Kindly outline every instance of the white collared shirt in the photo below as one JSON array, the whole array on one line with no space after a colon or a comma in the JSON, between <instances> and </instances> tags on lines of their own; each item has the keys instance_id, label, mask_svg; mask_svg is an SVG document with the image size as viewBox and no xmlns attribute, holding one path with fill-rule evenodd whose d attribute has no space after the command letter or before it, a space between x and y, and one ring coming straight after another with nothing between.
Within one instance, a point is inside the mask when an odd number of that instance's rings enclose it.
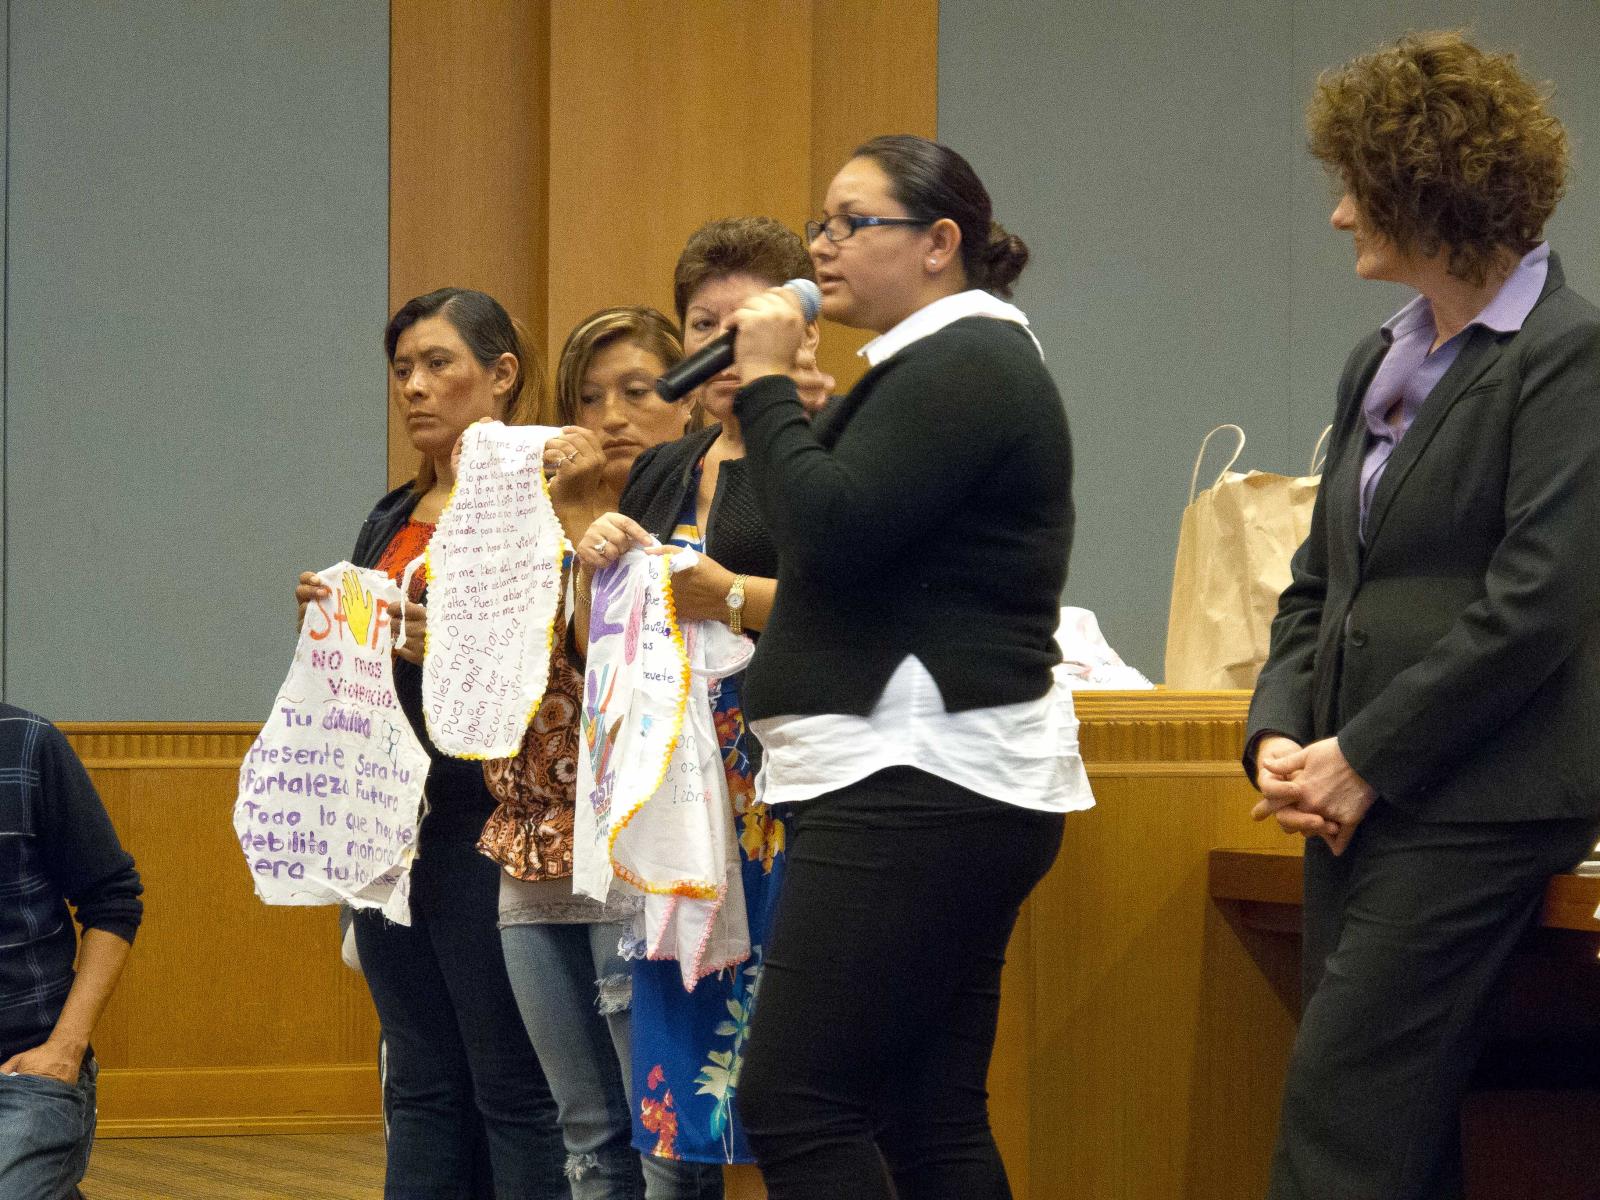
<instances>
[{"instance_id":1,"label":"white collared shirt","mask_svg":"<svg viewBox=\"0 0 1600 1200\"><path fill-rule=\"evenodd\" d=\"M871 713L864 717L846 714L773 717L751 723L763 747L763 764L757 780L757 798L768 804L800 802L840 789L889 767L910 766L996 800L1039 811L1064 812L1092 808L1094 801L1079 751L1078 730L1071 690L1058 681L1038 700L952 713L947 712L936 682L918 657L909 654L896 668ZM945 297L921 308L858 351L873 366L956 321L976 315L1011 321L1028 329L1024 312L984 291L975 289Z\"/></svg>"},{"instance_id":2,"label":"white collared shirt","mask_svg":"<svg viewBox=\"0 0 1600 1200\"><path fill-rule=\"evenodd\" d=\"M937 300L912 313L891 329L868 342L857 353L875 367L908 346L958 320L974 316L985 316L1013 322L1026 329L1043 358L1043 351L1030 329L1028 319L1022 310L984 290L970 289Z\"/></svg>"}]
</instances>

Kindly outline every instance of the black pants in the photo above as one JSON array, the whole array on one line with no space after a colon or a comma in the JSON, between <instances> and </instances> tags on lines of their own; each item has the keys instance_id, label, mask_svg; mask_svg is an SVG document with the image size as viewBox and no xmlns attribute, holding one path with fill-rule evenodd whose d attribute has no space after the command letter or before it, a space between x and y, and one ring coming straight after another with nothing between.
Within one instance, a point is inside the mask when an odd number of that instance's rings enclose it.
<instances>
[{"instance_id":1,"label":"black pants","mask_svg":"<svg viewBox=\"0 0 1600 1200\"><path fill-rule=\"evenodd\" d=\"M1021 904L1056 858L1064 819L1000 803L914 769L895 768L825 796L794 805L789 814L788 873L770 941L737 1102L772 1200L888 1200L1006 1200L1011 1194L988 1124L986 1078L996 1032L1004 951Z\"/></svg>"},{"instance_id":2,"label":"black pants","mask_svg":"<svg viewBox=\"0 0 1600 1200\"><path fill-rule=\"evenodd\" d=\"M388 1129L385 1196L389 1200L558 1200L569 1195L556 1107L521 1019L507 975L497 923L499 869L462 837L427 839L426 826L422 852L412 869L411 926L394 925L373 909L355 915L356 938L363 969L379 1017L386 1054L384 1098ZM485 1180L481 1162L486 1144L492 1182Z\"/></svg>"},{"instance_id":3,"label":"black pants","mask_svg":"<svg viewBox=\"0 0 1600 1200\"><path fill-rule=\"evenodd\" d=\"M1481 1049L1488 1002L1517 943L1537 915L1548 878L1580 861L1595 843L1598 829L1593 819L1508 823L1429 823L1416 821L1380 800L1362 823L1345 855L1335 858L1319 838L1308 842L1305 863L1305 1009L1291 1059L1269 1195L1274 1200L1459 1200L1463 1192L1459 1132L1461 1102Z\"/></svg>"}]
</instances>

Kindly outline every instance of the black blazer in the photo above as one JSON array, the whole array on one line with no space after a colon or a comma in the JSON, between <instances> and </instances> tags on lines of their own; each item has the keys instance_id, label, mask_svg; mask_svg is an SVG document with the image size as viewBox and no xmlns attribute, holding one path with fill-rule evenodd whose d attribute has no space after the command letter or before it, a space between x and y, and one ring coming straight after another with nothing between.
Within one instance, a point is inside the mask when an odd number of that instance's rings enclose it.
<instances>
[{"instance_id":1,"label":"black blazer","mask_svg":"<svg viewBox=\"0 0 1600 1200\"><path fill-rule=\"evenodd\" d=\"M1340 380L1334 432L1309 535L1293 559L1291 583L1281 596L1268 656L1251 703L1246 745L1272 730L1306 742L1336 734L1349 764L1386 800L1422 819L1438 821L1521 820L1600 814L1600 775L1590 764L1600 722L1600 311L1566 286L1558 259L1552 254L1545 289L1520 330L1508 335L1473 326L1456 361L1431 393L1391 457L1373 499L1364 548L1358 535L1360 470L1368 439L1360 404L1388 346L1377 332L1356 347Z\"/></svg>"}]
</instances>

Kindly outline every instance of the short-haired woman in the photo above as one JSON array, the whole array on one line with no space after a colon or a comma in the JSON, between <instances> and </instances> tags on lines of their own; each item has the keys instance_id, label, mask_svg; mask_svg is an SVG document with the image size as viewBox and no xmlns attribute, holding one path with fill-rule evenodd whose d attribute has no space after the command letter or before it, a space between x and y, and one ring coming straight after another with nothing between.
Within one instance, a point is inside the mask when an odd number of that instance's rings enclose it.
<instances>
[{"instance_id":1,"label":"short-haired woman","mask_svg":"<svg viewBox=\"0 0 1600 1200\"><path fill-rule=\"evenodd\" d=\"M499 871L474 848L494 801L485 787L481 765L443 755L430 742L421 710L421 633L426 617L421 573L405 606L408 646L396 651L395 686L402 707L430 757L417 857L411 871L410 926L395 925L373 909L357 911L353 923L361 965L380 1019L385 1057L384 1096L387 1121L386 1197L472 1197L477 1141L486 1138L493 1196L533 1200L564 1195L563 1155L555 1104L521 1022L506 971L496 920ZM465 428L483 418L526 424L539 389L537 362L523 346L505 309L484 293L450 287L415 298L398 309L383 334L394 396L422 462L416 479L383 497L362 526L351 560L358 566L378 568L399 581L406 565L425 549L456 480L451 454ZM325 591L314 574L302 574L296 594L301 606Z\"/></svg>"},{"instance_id":2,"label":"short-haired woman","mask_svg":"<svg viewBox=\"0 0 1600 1200\"><path fill-rule=\"evenodd\" d=\"M1576 864L1596 842L1600 784L1590 765L1600 688L1600 311L1571 289L1541 232L1563 189L1568 143L1544 96L1507 55L1487 53L1452 33L1412 35L1323 75L1309 107L1310 147L1343 187L1331 224L1351 236L1357 276L1403 284L1419 294L1354 349L1338 385L1334 430L1309 537L1296 556L1250 711L1245 768L1264 794L1255 814L1305 838L1304 1013L1290 1064L1270 1193L1274 1200L1444 1200L1461 1196L1460 1104L1483 1037L1487 1000L1538 909L1549 876Z\"/></svg>"},{"instance_id":3,"label":"short-haired woman","mask_svg":"<svg viewBox=\"0 0 1600 1200\"><path fill-rule=\"evenodd\" d=\"M760 750L743 719L743 673L721 680L712 705L740 847L740 865L752 946L750 960L701 980L692 993L685 992L676 962L635 963L632 1065L636 1144L645 1154L651 1196L721 1196L722 1164L752 1160L734 1105L771 920L784 872L785 827L754 795ZM641 455L617 508L585 533L579 552L591 566L603 566L629 545L656 541L701 551L700 563L673 576L675 610L681 620L716 620L758 638L774 605L778 556L759 509L733 398L739 382L731 367L699 388L695 399L714 424ZM711 221L691 235L674 270L674 292L687 352L693 353L723 332L730 316L746 299L788 279L812 277L813 267L799 236L767 217ZM821 407L830 381L814 372L817 333L813 324L804 333L800 372L810 407ZM675 1191L657 1191L667 1158L675 1159Z\"/></svg>"},{"instance_id":4,"label":"short-haired woman","mask_svg":"<svg viewBox=\"0 0 1600 1200\"><path fill-rule=\"evenodd\" d=\"M782 289L756 295L733 316L740 389L734 397L756 494L781 560L777 602L748 673L747 712L766 752L763 798L788 812L789 860L742 1082L741 1107L771 1198L1009 1197L1008 1183L988 1123L985 1082L996 1031L1003 952L1022 902L1056 857L1067 810L1090 805L1069 692L1053 688L1054 639L1073 528L1070 443L1063 405L1021 311L1003 300L1027 260L1026 246L993 222L989 194L962 156L925 138L892 135L863 144L830 182L825 215L808 229L826 316L881 335L863 350L871 367L850 393L809 422L788 373L803 342L802 313Z\"/></svg>"},{"instance_id":5,"label":"short-haired woman","mask_svg":"<svg viewBox=\"0 0 1600 1200\"><path fill-rule=\"evenodd\" d=\"M516 757L487 763L484 775L499 804L484 830L478 847L503 868L499 882L501 934L513 992L559 1108L572 1200L637 1200L643 1188L639 1155L633 1148L627 1080L631 994L630 967L618 954L634 908L619 893L604 904L572 892L574 802L583 682L562 606L552 650L547 689ZM655 381L683 356L677 332L668 317L649 307L603 309L580 322L567 337L556 370L553 420L564 428L544 448L551 498L568 540L577 541L594 518L614 508L634 461L644 451L683 434L691 407L665 402L655 392Z\"/></svg>"}]
</instances>

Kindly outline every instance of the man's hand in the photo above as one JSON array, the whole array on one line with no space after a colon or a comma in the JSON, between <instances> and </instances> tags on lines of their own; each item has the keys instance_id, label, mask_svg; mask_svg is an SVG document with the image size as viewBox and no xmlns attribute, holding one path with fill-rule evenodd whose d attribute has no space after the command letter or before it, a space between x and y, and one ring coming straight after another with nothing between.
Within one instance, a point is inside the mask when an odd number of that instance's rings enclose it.
<instances>
[{"instance_id":1,"label":"man's hand","mask_svg":"<svg viewBox=\"0 0 1600 1200\"><path fill-rule=\"evenodd\" d=\"M1356 773L1344 756L1336 738L1330 736L1301 749L1285 738L1267 738L1258 748L1258 780L1263 796L1251 814L1258 820L1273 815L1285 831L1324 837L1335 854L1342 854L1376 798L1375 790Z\"/></svg>"},{"instance_id":2,"label":"man's hand","mask_svg":"<svg viewBox=\"0 0 1600 1200\"><path fill-rule=\"evenodd\" d=\"M17 1054L0 1064L0 1074L17 1074L52 1078L71 1086L78 1084L86 1047L85 1045L69 1045L52 1039L37 1047Z\"/></svg>"}]
</instances>

